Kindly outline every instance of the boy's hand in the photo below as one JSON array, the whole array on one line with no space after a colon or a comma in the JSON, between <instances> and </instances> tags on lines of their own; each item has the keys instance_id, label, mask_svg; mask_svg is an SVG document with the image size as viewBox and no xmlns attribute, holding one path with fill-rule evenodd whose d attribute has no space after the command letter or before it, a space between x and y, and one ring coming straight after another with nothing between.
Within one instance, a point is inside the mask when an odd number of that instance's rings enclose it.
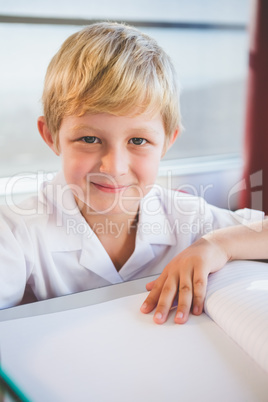
<instances>
[{"instance_id":1,"label":"boy's hand","mask_svg":"<svg viewBox=\"0 0 268 402\"><path fill-rule=\"evenodd\" d=\"M177 311L175 317L175 323L182 324L186 322L191 308L194 315L200 315L203 310L207 284L207 279L210 272L214 272L220 269L228 261L228 257L223 247L213 241L207 240L205 236L177 255L165 268L157 280L147 284L146 288L150 293L141 307L142 313L149 313L156 307L154 317L154 321L158 324L164 323L167 319L170 310L174 302L178 299Z\"/></svg>"}]
</instances>

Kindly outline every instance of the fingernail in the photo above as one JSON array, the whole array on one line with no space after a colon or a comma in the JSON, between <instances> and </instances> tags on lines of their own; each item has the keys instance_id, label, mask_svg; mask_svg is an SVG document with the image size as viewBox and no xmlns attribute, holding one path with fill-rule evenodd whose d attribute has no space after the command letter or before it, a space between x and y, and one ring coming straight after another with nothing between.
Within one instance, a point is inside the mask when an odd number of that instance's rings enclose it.
<instances>
[{"instance_id":1,"label":"fingernail","mask_svg":"<svg viewBox=\"0 0 268 402\"><path fill-rule=\"evenodd\" d=\"M146 310L148 306L148 304L147 303L143 303L141 307L142 310Z\"/></svg>"},{"instance_id":2,"label":"fingernail","mask_svg":"<svg viewBox=\"0 0 268 402\"><path fill-rule=\"evenodd\" d=\"M163 316L162 313L158 312L155 314L155 318L158 320L161 320Z\"/></svg>"},{"instance_id":3,"label":"fingernail","mask_svg":"<svg viewBox=\"0 0 268 402\"><path fill-rule=\"evenodd\" d=\"M183 317L183 313L182 312L178 312L176 315L176 319L182 319Z\"/></svg>"},{"instance_id":4,"label":"fingernail","mask_svg":"<svg viewBox=\"0 0 268 402\"><path fill-rule=\"evenodd\" d=\"M195 306L193 309L193 314L198 314L199 310L198 306Z\"/></svg>"}]
</instances>

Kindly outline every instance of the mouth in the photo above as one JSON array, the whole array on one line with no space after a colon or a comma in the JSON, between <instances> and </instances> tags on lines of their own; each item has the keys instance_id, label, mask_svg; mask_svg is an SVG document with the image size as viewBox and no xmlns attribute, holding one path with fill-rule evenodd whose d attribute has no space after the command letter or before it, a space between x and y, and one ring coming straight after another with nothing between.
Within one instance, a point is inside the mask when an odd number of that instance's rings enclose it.
<instances>
[{"instance_id":1,"label":"mouth","mask_svg":"<svg viewBox=\"0 0 268 402\"><path fill-rule=\"evenodd\" d=\"M117 185L103 184L92 182L91 183L92 185L99 190L103 192L110 193L116 193L124 191L130 186L126 185Z\"/></svg>"}]
</instances>

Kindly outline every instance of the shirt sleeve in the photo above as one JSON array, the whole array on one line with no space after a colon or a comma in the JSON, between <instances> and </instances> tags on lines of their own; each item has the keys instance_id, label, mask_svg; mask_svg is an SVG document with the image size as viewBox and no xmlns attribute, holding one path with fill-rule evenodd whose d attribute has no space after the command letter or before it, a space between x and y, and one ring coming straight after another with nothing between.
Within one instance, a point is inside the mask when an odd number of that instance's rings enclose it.
<instances>
[{"instance_id":1,"label":"shirt sleeve","mask_svg":"<svg viewBox=\"0 0 268 402\"><path fill-rule=\"evenodd\" d=\"M21 232L21 228L19 224L17 226L12 224L13 223L2 214L0 217L0 282L1 286L0 291L0 309L11 307L19 304L23 297L28 276L27 271L27 254L29 251L29 247L25 249L28 241L26 232L18 234Z\"/></svg>"},{"instance_id":2,"label":"shirt sleeve","mask_svg":"<svg viewBox=\"0 0 268 402\"><path fill-rule=\"evenodd\" d=\"M225 227L243 224L244 225L248 225L252 222L264 219L264 213L260 211L245 208L236 211L220 208L207 203L204 198L187 194L182 194L179 192L167 192L163 201L167 218L171 221L172 227L176 227L177 243L181 244L185 247L197 240L204 235L212 231Z\"/></svg>"},{"instance_id":3,"label":"shirt sleeve","mask_svg":"<svg viewBox=\"0 0 268 402\"><path fill-rule=\"evenodd\" d=\"M247 208L234 211L227 210L215 207L216 206L209 205L212 223L212 229L214 230L228 226L239 225L244 225L246 226L255 221L258 221L264 219L264 212L251 209L247 209Z\"/></svg>"}]
</instances>

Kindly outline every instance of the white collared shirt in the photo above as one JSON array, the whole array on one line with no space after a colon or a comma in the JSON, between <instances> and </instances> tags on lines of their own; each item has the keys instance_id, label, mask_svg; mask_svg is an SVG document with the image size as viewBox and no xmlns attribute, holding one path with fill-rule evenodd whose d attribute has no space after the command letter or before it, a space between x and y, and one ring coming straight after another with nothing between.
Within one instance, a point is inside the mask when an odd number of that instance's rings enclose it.
<instances>
[{"instance_id":1,"label":"white collared shirt","mask_svg":"<svg viewBox=\"0 0 268 402\"><path fill-rule=\"evenodd\" d=\"M201 198L162 188L158 186L154 187L141 202L138 227L134 252L118 273L108 254L94 232L89 226L81 214L70 189L66 184L62 173L59 173L52 182L44 183L38 197L32 197L17 206L2 206L0 210L0 277L1 283L0 308L10 307L19 303L23 296L26 284L30 285L37 299L41 300L126 281L160 273L171 259L207 232L221 227L263 219L263 213L246 209L233 212L209 205Z\"/></svg>"}]
</instances>

